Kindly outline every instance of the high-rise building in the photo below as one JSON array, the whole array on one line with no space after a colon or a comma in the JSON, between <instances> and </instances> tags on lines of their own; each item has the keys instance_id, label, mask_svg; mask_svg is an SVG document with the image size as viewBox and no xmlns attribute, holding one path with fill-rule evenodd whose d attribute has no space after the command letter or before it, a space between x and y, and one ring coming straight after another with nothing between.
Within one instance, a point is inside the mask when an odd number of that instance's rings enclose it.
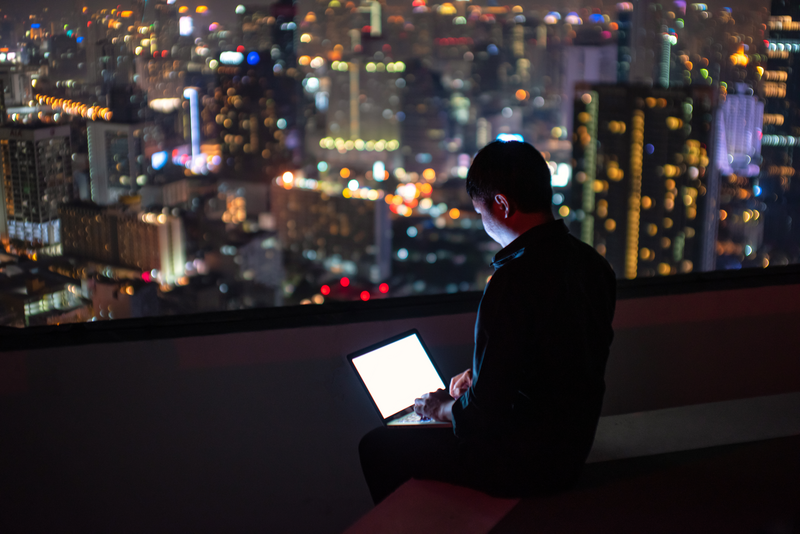
<instances>
[{"instance_id":1,"label":"high-rise building","mask_svg":"<svg viewBox=\"0 0 800 534\"><path fill-rule=\"evenodd\" d=\"M378 282L388 278L390 266L391 240L388 204L374 196L374 200L342 197L319 191L273 185L272 200L279 240L289 254L287 258L287 271L291 272L297 261L314 260L326 266L328 271Z\"/></svg>"},{"instance_id":2,"label":"high-rise building","mask_svg":"<svg viewBox=\"0 0 800 534\"><path fill-rule=\"evenodd\" d=\"M255 50L261 52L270 50L272 46L275 21L269 6L239 5L235 11L237 15L237 26L238 38L237 43L242 45L249 50Z\"/></svg>"},{"instance_id":3,"label":"high-rise building","mask_svg":"<svg viewBox=\"0 0 800 534\"><path fill-rule=\"evenodd\" d=\"M63 239L64 255L142 271L145 281L155 280L167 284L173 284L185 274L186 252L186 242L183 220L179 217L162 213L142 213L126 212L113 208L106 208L90 204L64 204L59 210L63 221Z\"/></svg>"},{"instance_id":4,"label":"high-rise building","mask_svg":"<svg viewBox=\"0 0 800 534\"><path fill-rule=\"evenodd\" d=\"M0 127L0 157L2 161L2 188L4 198L7 236L22 249L40 249L49 253L58 253L60 236L57 208L60 203L72 200L74 196L70 144L70 126L33 126L16 124L12 127Z\"/></svg>"},{"instance_id":5,"label":"high-rise building","mask_svg":"<svg viewBox=\"0 0 800 534\"><path fill-rule=\"evenodd\" d=\"M212 119L219 125L223 156L229 166L238 173L237 179L265 182L284 172L296 153L301 149L303 129L299 127L298 117L300 85L294 78L285 73L280 60L273 60L266 52L246 51L227 51L220 53L216 87L211 96L202 98L203 106L200 116Z\"/></svg>"},{"instance_id":6,"label":"high-rise building","mask_svg":"<svg viewBox=\"0 0 800 534\"><path fill-rule=\"evenodd\" d=\"M745 261L754 259L764 265L782 265L800 260L800 184L797 177L800 172L800 69L796 68L800 56L800 6L795 2L780 0L772 0L772 16L767 23L767 63L761 76L760 95L765 101L763 120L762 157L761 173L754 182L753 194L759 206L743 206L753 214L757 208L763 213L763 254L755 258L752 243L741 242L743 246L751 246Z\"/></svg>"},{"instance_id":7,"label":"high-rise building","mask_svg":"<svg viewBox=\"0 0 800 534\"><path fill-rule=\"evenodd\" d=\"M90 121L87 126L87 132L90 167L91 199L99 205L109 205L117 202L120 197L129 194L137 189L137 179L144 174L146 164L143 154L143 132L144 124L133 124L99 121Z\"/></svg>"},{"instance_id":8,"label":"high-rise building","mask_svg":"<svg viewBox=\"0 0 800 534\"><path fill-rule=\"evenodd\" d=\"M620 277L631 278L713 269L718 208L718 182L710 158L712 153L714 93L710 88L662 89L638 86L610 86L596 85L579 88L575 102L575 131L573 140L574 176L571 201L562 214L568 217L572 231L606 257Z\"/></svg>"}]
</instances>

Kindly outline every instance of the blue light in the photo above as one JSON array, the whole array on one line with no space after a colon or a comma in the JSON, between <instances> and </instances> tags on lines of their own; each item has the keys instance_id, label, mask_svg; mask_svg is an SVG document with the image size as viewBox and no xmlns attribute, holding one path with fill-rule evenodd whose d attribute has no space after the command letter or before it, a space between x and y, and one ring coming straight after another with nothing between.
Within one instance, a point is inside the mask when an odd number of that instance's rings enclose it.
<instances>
[{"instance_id":1,"label":"blue light","mask_svg":"<svg viewBox=\"0 0 800 534\"><path fill-rule=\"evenodd\" d=\"M590 22L595 23L601 23L605 22L603 15L595 13L596 14L592 14L589 18Z\"/></svg>"},{"instance_id":2,"label":"blue light","mask_svg":"<svg viewBox=\"0 0 800 534\"><path fill-rule=\"evenodd\" d=\"M645 151L649 154L653 154L654 152L654 147L652 144L649 144L645 145Z\"/></svg>"},{"instance_id":3,"label":"blue light","mask_svg":"<svg viewBox=\"0 0 800 534\"><path fill-rule=\"evenodd\" d=\"M520 142L524 142L524 137L520 134L514 134L502 133L497 135L496 140L504 142L514 142L512 141Z\"/></svg>"},{"instance_id":4,"label":"blue light","mask_svg":"<svg viewBox=\"0 0 800 534\"><path fill-rule=\"evenodd\" d=\"M756 197L760 196L762 192L762 188L760 186L756 185L754 186L753 187L753 193Z\"/></svg>"},{"instance_id":5,"label":"blue light","mask_svg":"<svg viewBox=\"0 0 800 534\"><path fill-rule=\"evenodd\" d=\"M496 55L500 52L499 51L498 47L494 44L490 44L487 48L487 52L491 55Z\"/></svg>"},{"instance_id":6,"label":"blue light","mask_svg":"<svg viewBox=\"0 0 800 534\"><path fill-rule=\"evenodd\" d=\"M80 36L76 38L77 42L78 43L82 43L84 41L84 37L82 36Z\"/></svg>"},{"instance_id":7,"label":"blue light","mask_svg":"<svg viewBox=\"0 0 800 534\"><path fill-rule=\"evenodd\" d=\"M151 159L151 165L154 170L159 170L163 168L167 162L168 158L168 154L165 150L152 154Z\"/></svg>"},{"instance_id":8,"label":"blue light","mask_svg":"<svg viewBox=\"0 0 800 534\"><path fill-rule=\"evenodd\" d=\"M258 53L255 51L249 52L246 58L248 64L251 65L255 65L260 62L260 57Z\"/></svg>"},{"instance_id":9,"label":"blue light","mask_svg":"<svg viewBox=\"0 0 800 534\"><path fill-rule=\"evenodd\" d=\"M31 23L31 28L34 29L38 29L42 26L38 23L33 23L32 25Z\"/></svg>"}]
</instances>

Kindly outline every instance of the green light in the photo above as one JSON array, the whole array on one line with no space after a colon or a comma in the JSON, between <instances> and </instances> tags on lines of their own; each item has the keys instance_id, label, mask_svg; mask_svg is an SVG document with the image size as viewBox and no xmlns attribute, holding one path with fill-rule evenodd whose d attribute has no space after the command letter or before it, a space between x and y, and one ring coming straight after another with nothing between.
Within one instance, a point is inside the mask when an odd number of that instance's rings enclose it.
<instances>
[{"instance_id":1,"label":"green light","mask_svg":"<svg viewBox=\"0 0 800 534\"><path fill-rule=\"evenodd\" d=\"M707 79L709 75L708 70L706 69L701 69L700 72L701 76L705 79Z\"/></svg>"}]
</instances>

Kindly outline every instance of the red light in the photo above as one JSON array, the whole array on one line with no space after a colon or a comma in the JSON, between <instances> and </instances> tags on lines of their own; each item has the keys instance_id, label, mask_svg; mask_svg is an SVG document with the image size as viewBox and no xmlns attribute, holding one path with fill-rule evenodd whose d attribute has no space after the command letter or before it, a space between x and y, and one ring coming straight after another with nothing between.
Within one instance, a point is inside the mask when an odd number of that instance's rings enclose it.
<instances>
[{"instance_id":1,"label":"red light","mask_svg":"<svg viewBox=\"0 0 800 534\"><path fill-rule=\"evenodd\" d=\"M158 55L158 51L154 51L156 52L153 52L153 57L156 58L157 58L159 54Z\"/></svg>"},{"instance_id":2,"label":"red light","mask_svg":"<svg viewBox=\"0 0 800 534\"><path fill-rule=\"evenodd\" d=\"M350 283L350 281L347 277L343 277L342 279L341 277L340 284L344 287L348 287Z\"/></svg>"},{"instance_id":3,"label":"red light","mask_svg":"<svg viewBox=\"0 0 800 534\"><path fill-rule=\"evenodd\" d=\"M360 295L361 300L364 301L368 301L370 298L370 293L367 291L362 291L362 293Z\"/></svg>"},{"instance_id":4,"label":"red light","mask_svg":"<svg viewBox=\"0 0 800 534\"><path fill-rule=\"evenodd\" d=\"M330 287L327 285L323 285L320 290L321 294L325 296L329 295L331 291Z\"/></svg>"},{"instance_id":5,"label":"red light","mask_svg":"<svg viewBox=\"0 0 800 534\"><path fill-rule=\"evenodd\" d=\"M237 52L241 52L240 53L245 51L245 47L243 45L239 45L237 48Z\"/></svg>"},{"instance_id":6,"label":"red light","mask_svg":"<svg viewBox=\"0 0 800 534\"><path fill-rule=\"evenodd\" d=\"M163 50L161 54L162 58L166 58L168 54L168 51L167 50Z\"/></svg>"},{"instance_id":7,"label":"red light","mask_svg":"<svg viewBox=\"0 0 800 534\"><path fill-rule=\"evenodd\" d=\"M389 287L387 283L382 283L381 285L380 283L379 289L380 293L384 293L382 294L388 293L389 289Z\"/></svg>"},{"instance_id":8,"label":"red light","mask_svg":"<svg viewBox=\"0 0 800 534\"><path fill-rule=\"evenodd\" d=\"M141 277L145 282L149 282L151 281L151 277L149 273L145 272L143 273L142 273Z\"/></svg>"},{"instance_id":9,"label":"red light","mask_svg":"<svg viewBox=\"0 0 800 534\"><path fill-rule=\"evenodd\" d=\"M370 25L366 25L362 27L362 32L365 33L370 33L371 31L371 27Z\"/></svg>"},{"instance_id":10,"label":"red light","mask_svg":"<svg viewBox=\"0 0 800 534\"><path fill-rule=\"evenodd\" d=\"M90 27L92 23L93 22L89 21L87 23L87 27Z\"/></svg>"}]
</instances>

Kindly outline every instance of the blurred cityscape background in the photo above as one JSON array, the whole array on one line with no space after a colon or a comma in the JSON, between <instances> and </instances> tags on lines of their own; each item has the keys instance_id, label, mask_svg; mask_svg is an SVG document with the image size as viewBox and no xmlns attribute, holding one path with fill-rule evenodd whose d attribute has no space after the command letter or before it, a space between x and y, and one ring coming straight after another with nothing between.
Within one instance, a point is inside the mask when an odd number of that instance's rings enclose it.
<instances>
[{"instance_id":1,"label":"blurred cityscape background","mask_svg":"<svg viewBox=\"0 0 800 534\"><path fill-rule=\"evenodd\" d=\"M611 3L598 0L528 1L501 5L495 1L345 0L203 5L151 0L112 5L76 0L58 3L35 0L0 9L0 326L27 326L482 290L492 272L490 260L500 247L486 237L463 183L475 152L495 139L529 141L542 152L552 169L553 208L574 234L606 256L620 278L661 277L679 273L785 265L800 262L800 107L800 68L800 3L788 0L700 3L676 0Z\"/></svg>"}]
</instances>

